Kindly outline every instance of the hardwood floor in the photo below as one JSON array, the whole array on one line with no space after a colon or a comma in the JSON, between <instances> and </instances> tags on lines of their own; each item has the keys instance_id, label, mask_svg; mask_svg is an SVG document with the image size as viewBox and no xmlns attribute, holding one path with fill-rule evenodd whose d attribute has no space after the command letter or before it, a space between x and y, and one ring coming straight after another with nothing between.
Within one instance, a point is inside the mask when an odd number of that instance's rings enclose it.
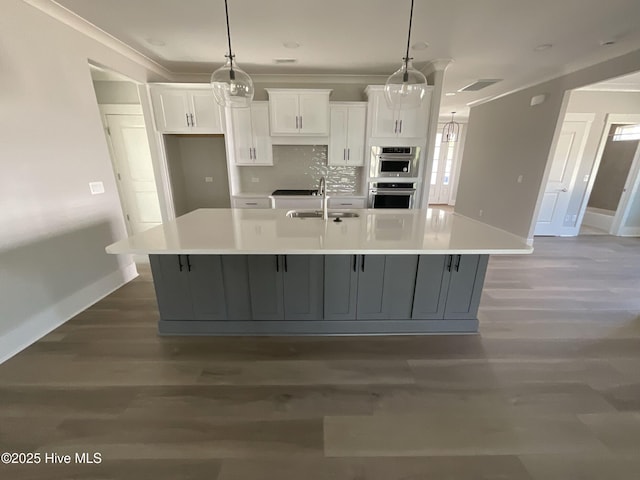
<instances>
[{"instance_id":1,"label":"hardwood floor","mask_svg":"<svg viewBox=\"0 0 640 480\"><path fill-rule=\"evenodd\" d=\"M591 235L569 239L537 238L533 256L492 257L480 310L481 334L473 336L335 337L259 338L157 337L155 297L148 272L82 313L0 367L0 452L99 453L103 456L100 465L0 465L0 479L164 479L273 480L277 479L446 480L627 480L639 478L640 463L640 240Z\"/></svg>"}]
</instances>

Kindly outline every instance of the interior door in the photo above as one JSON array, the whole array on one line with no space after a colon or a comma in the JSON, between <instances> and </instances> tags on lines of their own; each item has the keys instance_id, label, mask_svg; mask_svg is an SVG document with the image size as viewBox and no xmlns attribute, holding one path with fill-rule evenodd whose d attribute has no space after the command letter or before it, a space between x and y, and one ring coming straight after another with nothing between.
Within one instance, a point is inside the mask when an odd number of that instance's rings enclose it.
<instances>
[{"instance_id":1,"label":"interior door","mask_svg":"<svg viewBox=\"0 0 640 480\"><path fill-rule=\"evenodd\" d=\"M125 115L107 114L106 121L110 135L113 158L121 201L130 235L144 231L161 223L161 216L159 202L144 120L142 115Z\"/></svg>"},{"instance_id":2,"label":"interior door","mask_svg":"<svg viewBox=\"0 0 640 480\"><path fill-rule=\"evenodd\" d=\"M571 218L566 218L568 205L575 180L574 175L583 153L587 135L591 125L591 121L583 120L578 121L568 120L563 123L554 155L550 172L536 224L535 235L555 236L568 234L567 229L573 230L575 219Z\"/></svg>"},{"instance_id":3,"label":"interior door","mask_svg":"<svg viewBox=\"0 0 640 480\"><path fill-rule=\"evenodd\" d=\"M453 173L458 152L459 142L449 142L442 143L442 127L439 125L439 131L436 136L436 141L430 182L429 197L429 204L449 204L451 198L453 181Z\"/></svg>"}]
</instances>

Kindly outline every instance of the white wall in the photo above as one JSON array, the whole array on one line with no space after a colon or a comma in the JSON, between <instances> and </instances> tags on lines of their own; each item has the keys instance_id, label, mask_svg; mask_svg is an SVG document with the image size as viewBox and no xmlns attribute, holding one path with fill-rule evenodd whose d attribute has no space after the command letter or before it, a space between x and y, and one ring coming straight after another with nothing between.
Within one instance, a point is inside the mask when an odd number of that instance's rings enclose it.
<instances>
[{"instance_id":1,"label":"white wall","mask_svg":"<svg viewBox=\"0 0 640 480\"><path fill-rule=\"evenodd\" d=\"M0 361L4 360L120 285L136 273L129 257L109 256L104 251L105 246L125 236L125 228L97 103L87 61L92 59L141 82L147 81L147 71L141 66L59 22L20 0L3 0L0 18L0 169L0 329ZM87 184L92 181L104 181L105 194L92 196Z\"/></svg>"},{"instance_id":2,"label":"white wall","mask_svg":"<svg viewBox=\"0 0 640 480\"><path fill-rule=\"evenodd\" d=\"M455 211L462 214L485 222L524 238L532 238L541 190L546 183L548 161L552 152L567 104L564 98L566 91L614 77L640 70L640 49L633 52L471 108ZM534 107L530 107L531 96L546 94L546 101ZM518 175L523 175L523 183L517 183Z\"/></svg>"},{"instance_id":3,"label":"white wall","mask_svg":"<svg viewBox=\"0 0 640 480\"><path fill-rule=\"evenodd\" d=\"M137 85L132 82L122 81L100 81L94 80L93 83L98 104L140 104Z\"/></svg>"}]
</instances>

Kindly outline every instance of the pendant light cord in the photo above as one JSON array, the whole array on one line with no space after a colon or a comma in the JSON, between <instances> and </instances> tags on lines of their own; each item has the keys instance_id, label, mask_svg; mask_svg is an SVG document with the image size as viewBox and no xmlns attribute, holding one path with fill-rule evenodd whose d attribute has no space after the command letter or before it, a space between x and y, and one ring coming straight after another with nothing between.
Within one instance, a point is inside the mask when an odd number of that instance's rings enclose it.
<instances>
[{"instance_id":1,"label":"pendant light cord","mask_svg":"<svg viewBox=\"0 0 640 480\"><path fill-rule=\"evenodd\" d=\"M230 29L229 22L228 5L227 0L225 0L225 10L226 24L229 50L228 57L230 61L230 79L233 80L235 79L235 73L233 69L233 58L231 44Z\"/></svg>"},{"instance_id":2,"label":"pendant light cord","mask_svg":"<svg viewBox=\"0 0 640 480\"><path fill-rule=\"evenodd\" d=\"M405 71L403 75L403 81L406 82L408 81L408 69L409 55L410 41L412 25L412 21L414 4L414 0L411 0L411 8L409 21L409 25L407 43L405 61Z\"/></svg>"}]
</instances>

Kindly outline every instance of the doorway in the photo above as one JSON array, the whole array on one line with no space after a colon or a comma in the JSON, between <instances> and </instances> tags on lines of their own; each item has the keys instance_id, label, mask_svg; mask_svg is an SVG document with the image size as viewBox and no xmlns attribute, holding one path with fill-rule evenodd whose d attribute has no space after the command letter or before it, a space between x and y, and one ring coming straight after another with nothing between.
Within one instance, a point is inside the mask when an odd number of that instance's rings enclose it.
<instances>
[{"instance_id":1,"label":"doorway","mask_svg":"<svg viewBox=\"0 0 640 480\"><path fill-rule=\"evenodd\" d=\"M89 64L97 101L100 111L117 186L128 235L134 235L162 223L160 206L144 117L136 83L117 73L101 67Z\"/></svg>"},{"instance_id":2,"label":"doorway","mask_svg":"<svg viewBox=\"0 0 640 480\"><path fill-rule=\"evenodd\" d=\"M430 178L429 196L428 205L453 205L455 202L455 196L457 185L457 178L459 170L459 161L463 147L465 130L466 124L460 124L460 134L457 142L442 142L442 131L445 124L439 124L436 138L433 163Z\"/></svg>"}]
</instances>

